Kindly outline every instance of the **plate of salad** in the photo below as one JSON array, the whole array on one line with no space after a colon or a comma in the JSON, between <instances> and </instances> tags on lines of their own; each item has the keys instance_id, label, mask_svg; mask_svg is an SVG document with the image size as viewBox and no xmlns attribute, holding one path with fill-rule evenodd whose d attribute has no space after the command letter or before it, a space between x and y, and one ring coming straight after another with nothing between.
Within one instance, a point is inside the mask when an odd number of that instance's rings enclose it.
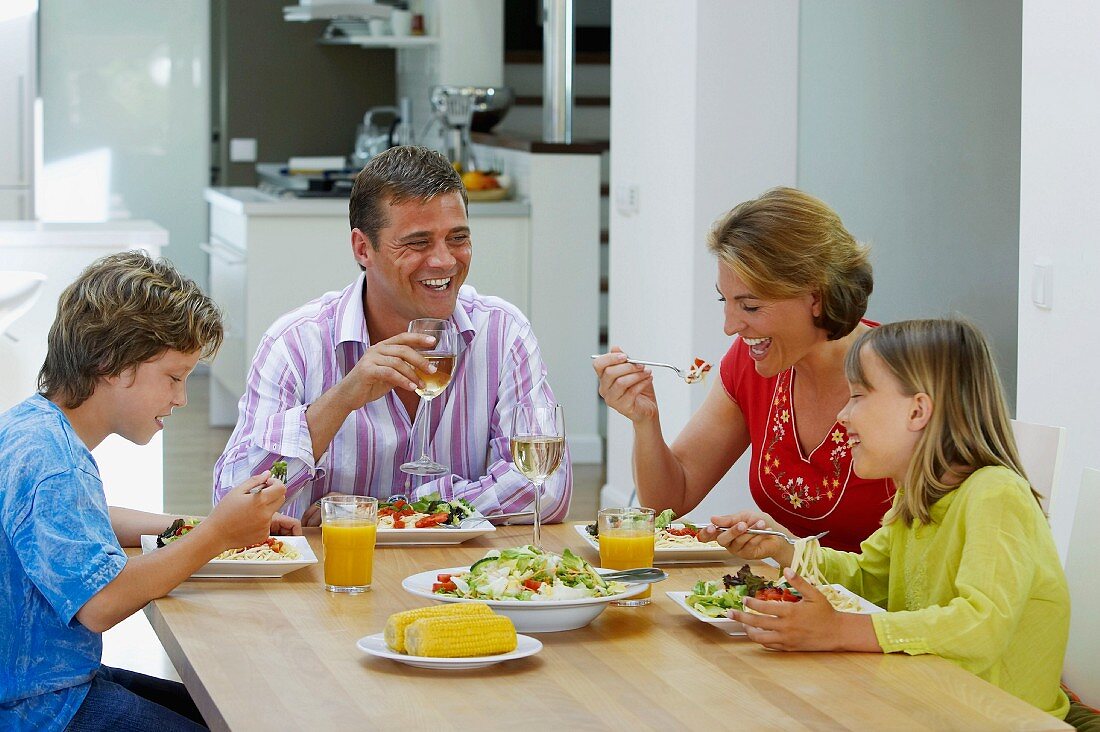
<instances>
[{"instance_id":1,"label":"plate of salad","mask_svg":"<svg viewBox=\"0 0 1100 732\"><path fill-rule=\"evenodd\" d=\"M453 545L495 531L496 527L487 520L461 522L465 519L474 519L482 515L465 499L444 500L437 492L411 501L402 496L396 496L379 503L377 541L378 545Z\"/></svg>"},{"instance_id":2,"label":"plate of salad","mask_svg":"<svg viewBox=\"0 0 1100 732\"><path fill-rule=\"evenodd\" d=\"M743 600L746 596L767 601L800 602L802 596L784 580L772 581L752 573L748 564L744 565L735 575L726 575L719 580L699 580L690 592L666 592L668 596L699 620L715 626L731 635L745 635L744 625L725 616L731 609L744 610ZM826 585L823 591L837 610L865 614L884 611L880 608L860 597L841 585Z\"/></svg>"},{"instance_id":3,"label":"plate of salad","mask_svg":"<svg viewBox=\"0 0 1100 732\"><path fill-rule=\"evenodd\" d=\"M629 598L644 591L647 585L610 582L602 579L600 571L566 548L561 555L545 552L530 545L501 550L490 550L484 557L468 567L455 567L426 571L405 578L401 586L411 594L442 602L482 602L511 618L518 632L552 632L576 629L589 624L613 601Z\"/></svg>"},{"instance_id":4,"label":"plate of salad","mask_svg":"<svg viewBox=\"0 0 1100 732\"><path fill-rule=\"evenodd\" d=\"M689 522L675 521L675 514L670 510L664 510L655 519L655 542L654 565L724 561L732 557L728 551L715 541L701 543L696 537L700 527ZM599 551L598 528L596 522L587 524L581 523L575 524L575 530L593 550Z\"/></svg>"}]
</instances>

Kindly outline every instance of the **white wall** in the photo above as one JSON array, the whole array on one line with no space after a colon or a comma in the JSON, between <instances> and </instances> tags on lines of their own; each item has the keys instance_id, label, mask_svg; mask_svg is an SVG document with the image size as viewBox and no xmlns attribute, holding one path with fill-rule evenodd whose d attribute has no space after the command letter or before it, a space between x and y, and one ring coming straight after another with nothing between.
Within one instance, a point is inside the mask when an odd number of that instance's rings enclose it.
<instances>
[{"instance_id":1,"label":"white wall","mask_svg":"<svg viewBox=\"0 0 1100 732\"><path fill-rule=\"evenodd\" d=\"M798 184L833 206L856 237L871 243L876 282L868 316L880 321L962 314L972 319L991 337L1010 399L1014 396L1017 340L1016 287L1018 256L1020 32L1020 0L802 0L801 9Z\"/></svg>"},{"instance_id":2,"label":"white wall","mask_svg":"<svg viewBox=\"0 0 1100 732\"><path fill-rule=\"evenodd\" d=\"M722 332L722 313L715 293L716 261L705 249L704 238L714 220L734 205L776 185L792 185L796 179L798 3L794 0L766 3L701 0L674 6L654 0L633 0L612 5L611 150L611 197L620 186L638 186L639 212L628 216L612 208L610 220L609 342L638 357L687 365L697 355L716 364L731 342ZM634 489L630 463L632 432L628 421L611 411L607 428L607 483L601 499L603 505L628 503ZM666 438L672 441L718 379L716 373L707 386L687 386L670 374L657 373L656 386ZM748 503L745 465L736 465L698 511L698 515Z\"/></svg>"},{"instance_id":3,"label":"white wall","mask_svg":"<svg viewBox=\"0 0 1100 732\"><path fill-rule=\"evenodd\" d=\"M206 207L201 195L210 178L209 4L204 2L104 0L92 3L75 0L51 0L40 5L40 89L43 111L43 169L37 181L38 217L50 221L103 221L121 218L152 219L169 230L173 246L170 256L179 269L205 287L207 280L207 257L197 246L207 238Z\"/></svg>"},{"instance_id":4,"label":"white wall","mask_svg":"<svg viewBox=\"0 0 1100 732\"><path fill-rule=\"evenodd\" d=\"M1019 278L1018 418L1028 421L1065 426L1067 442L1051 508L1051 522L1062 557L1065 553L1083 467L1100 465L1100 383L1095 369L1100 360L1100 331L1096 324L1100 298L1096 272L1100 272L1100 248L1096 244L1100 226L1100 144L1100 85L1100 5L1090 0L1062 0L1055 11L1048 2L1024 1L1023 8ZM1041 310L1030 302L1032 265L1040 257L1053 262L1053 309Z\"/></svg>"}]
</instances>

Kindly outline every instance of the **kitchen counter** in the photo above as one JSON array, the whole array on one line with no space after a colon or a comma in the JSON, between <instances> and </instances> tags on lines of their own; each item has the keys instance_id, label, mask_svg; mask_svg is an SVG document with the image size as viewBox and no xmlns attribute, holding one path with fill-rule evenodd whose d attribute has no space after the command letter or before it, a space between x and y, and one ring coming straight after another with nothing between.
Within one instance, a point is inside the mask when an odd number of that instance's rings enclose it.
<instances>
[{"instance_id":1,"label":"kitchen counter","mask_svg":"<svg viewBox=\"0 0 1100 732\"><path fill-rule=\"evenodd\" d=\"M17 221L0 221L0 247L29 247L58 246L88 248L98 248L109 247L116 250L124 250L132 248L165 247L168 243L168 232L158 224L145 220L128 220L97 223L61 223L21 220Z\"/></svg>"},{"instance_id":2,"label":"kitchen counter","mask_svg":"<svg viewBox=\"0 0 1100 732\"><path fill-rule=\"evenodd\" d=\"M340 197L328 198L301 198L276 196L253 187L220 187L205 189L204 197L207 202L231 213L252 216L323 216L342 215L346 220L348 213L348 199ZM469 217L524 217L530 215L530 205L526 197L498 202L470 202L469 207Z\"/></svg>"}]
</instances>

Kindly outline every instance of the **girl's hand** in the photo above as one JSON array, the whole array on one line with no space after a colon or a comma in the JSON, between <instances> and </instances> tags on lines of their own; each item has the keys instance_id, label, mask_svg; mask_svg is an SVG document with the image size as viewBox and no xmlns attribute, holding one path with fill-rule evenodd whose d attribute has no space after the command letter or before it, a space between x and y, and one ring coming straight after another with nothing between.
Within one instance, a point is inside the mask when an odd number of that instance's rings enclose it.
<instances>
[{"instance_id":1,"label":"girl's hand","mask_svg":"<svg viewBox=\"0 0 1100 732\"><path fill-rule=\"evenodd\" d=\"M750 639L770 649L792 651L816 651L839 650L837 629L840 613L834 609L825 596L815 587L788 568L783 572L787 580L804 598L798 602L766 601L749 598L744 598L744 606L762 614L731 610L728 617L743 623Z\"/></svg>"},{"instance_id":2,"label":"girl's hand","mask_svg":"<svg viewBox=\"0 0 1100 732\"><path fill-rule=\"evenodd\" d=\"M788 543L779 537L746 533L749 528L760 529L766 528L787 533L786 529L777 523L766 513L745 511L734 514L711 517L711 525L701 529L698 537L700 541L710 541L715 540L732 554L745 559L761 559L769 557L775 558L783 566L788 566L793 555Z\"/></svg>"},{"instance_id":3,"label":"girl's hand","mask_svg":"<svg viewBox=\"0 0 1100 732\"><path fill-rule=\"evenodd\" d=\"M616 346L608 353L597 357L593 362L593 367L599 379L599 394L610 407L635 423L656 417L658 413L652 372L644 366L627 363L627 355Z\"/></svg>"},{"instance_id":4,"label":"girl's hand","mask_svg":"<svg viewBox=\"0 0 1100 732\"><path fill-rule=\"evenodd\" d=\"M817 588L787 568L783 576L804 598L799 602L763 601L750 598L744 600L745 606L764 615L733 610L729 612L729 618L742 622L750 639L770 649L794 651L837 651L882 652L870 615L836 611Z\"/></svg>"}]
</instances>

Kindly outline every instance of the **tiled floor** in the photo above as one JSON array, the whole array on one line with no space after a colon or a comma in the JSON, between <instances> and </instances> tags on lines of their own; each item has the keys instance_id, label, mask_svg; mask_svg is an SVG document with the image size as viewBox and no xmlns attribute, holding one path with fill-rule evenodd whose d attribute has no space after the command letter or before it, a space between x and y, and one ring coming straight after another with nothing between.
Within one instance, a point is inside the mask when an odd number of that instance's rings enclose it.
<instances>
[{"instance_id":1,"label":"tiled floor","mask_svg":"<svg viewBox=\"0 0 1100 732\"><path fill-rule=\"evenodd\" d=\"M195 374L188 382L189 405L177 411L169 421L164 434L164 509L166 513L204 515L209 512L211 503L212 468L223 449L231 431L227 428L213 428L208 425L208 401L209 377L205 374ZM104 663L171 679L179 679L142 612L138 613L104 635ZM574 491L568 519L589 519L595 516L599 491L604 479L603 465L574 466Z\"/></svg>"}]
</instances>

